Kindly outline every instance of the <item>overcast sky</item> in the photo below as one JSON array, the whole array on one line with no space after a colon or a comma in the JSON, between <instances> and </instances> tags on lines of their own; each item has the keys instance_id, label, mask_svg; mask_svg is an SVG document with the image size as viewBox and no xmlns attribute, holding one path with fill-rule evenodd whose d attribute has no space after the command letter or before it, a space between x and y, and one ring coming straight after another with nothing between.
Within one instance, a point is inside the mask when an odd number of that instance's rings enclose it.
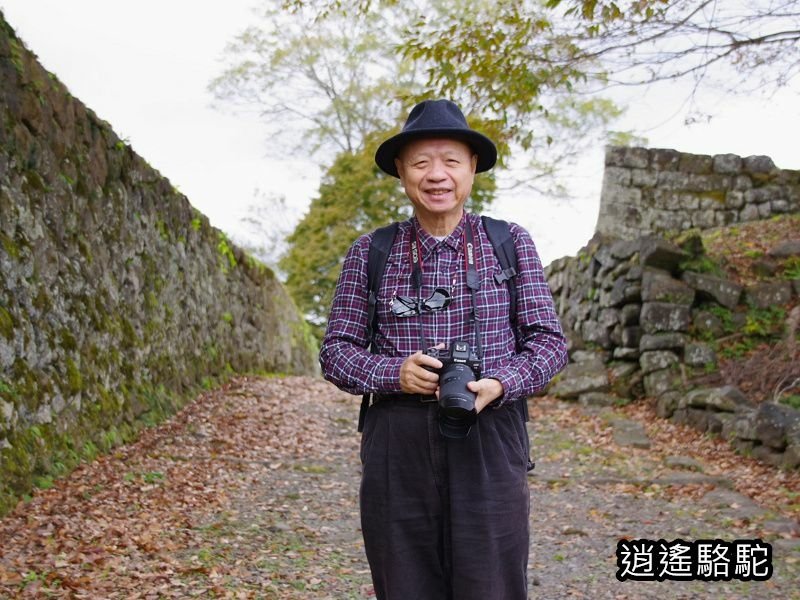
<instances>
[{"instance_id":1,"label":"overcast sky","mask_svg":"<svg viewBox=\"0 0 800 600\"><path fill-rule=\"evenodd\" d=\"M282 162L267 157L265 133L255 118L227 113L211 108L212 98L206 86L221 70L220 58L226 43L249 24L255 0L228 0L214 3L191 0L140 0L133 2L103 0L0 0L0 9L26 45L79 98L190 199L193 205L210 217L212 223L236 238L245 234L240 222L257 191L286 195L287 202L301 213L317 190L319 169L298 156ZM652 146L706 154L769 155L780 168L800 168L797 141L800 137L800 82L772 98L705 98L703 108L714 110L710 124L684 126L686 92L674 84L654 90L629 92L632 102L627 116L615 129L636 129ZM599 146L588 148L574 175L576 197L568 203L518 197L499 200L493 214L525 225L532 233L545 263L567 254L574 254L590 239L596 222L603 167L603 148Z\"/></svg>"}]
</instances>

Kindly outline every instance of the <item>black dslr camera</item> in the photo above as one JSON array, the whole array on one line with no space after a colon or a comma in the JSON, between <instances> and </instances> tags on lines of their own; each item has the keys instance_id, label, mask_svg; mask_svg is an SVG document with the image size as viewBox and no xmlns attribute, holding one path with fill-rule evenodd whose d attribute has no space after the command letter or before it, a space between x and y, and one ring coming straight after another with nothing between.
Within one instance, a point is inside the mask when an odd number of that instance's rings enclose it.
<instances>
[{"instance_id":1,"label":"black dslr camera","mask_svg":"<svg viewBox=\"0 0 800 600\"><path fill-rule=\"evenodd\" d=\"M467 384L480 378L480 360L472 347L465 341L453 341L448 349L430 348L424 353L443 362L442 368L434 371L439 373L439 425L441 433L447 437L462 438L467 436L477 417L475 406L476 394L467 388Z\"/></svg>"}]
</instances>

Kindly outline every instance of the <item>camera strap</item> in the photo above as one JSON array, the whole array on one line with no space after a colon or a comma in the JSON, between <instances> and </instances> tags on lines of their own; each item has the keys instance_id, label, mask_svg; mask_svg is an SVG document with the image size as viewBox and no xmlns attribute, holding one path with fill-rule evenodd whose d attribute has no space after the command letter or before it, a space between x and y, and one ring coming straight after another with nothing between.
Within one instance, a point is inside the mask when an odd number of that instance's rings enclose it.
<instances>
[{"instance_id":1,"label":"camera strap","mask_svg":"<svg viewBox=\"0 0 800 600\"><path fill-rule=\"evenodd\" d=\"M475 331L476 353L479 360L483 359L480 330L476 309L477 304L476 293L480 288L480 277L477 269L475 257L476 248L474 231L471 222L466 221L464 231L464 249L465 261L466 281L471 294L471 305L470 317L473 322Z\"/></svg>"},{"instance_id":2,"label":"camera strap","mask_svg":"<svg viewBox=\"0 0 800 600\"><path fill-rule=\"evenodd\" d=\"M465 264L466 282L471 294L471 303L470 318L474 324L476 344L476 353L479 359L483 357L479 324L476 311L476 293L480 288L480 278L476 264L476 256L477 247L475 241L475 233L472 224L464 215L464 229L462 235L462 240ZM421 304L421 295L423 268L423 263L416 228L412 227L409 256L412 267L411 278L411 284L417 292L418 307ZM424 336L422 320L418 319L418 328L422 351L428 346Z\"/></svg>"}]
</instances>

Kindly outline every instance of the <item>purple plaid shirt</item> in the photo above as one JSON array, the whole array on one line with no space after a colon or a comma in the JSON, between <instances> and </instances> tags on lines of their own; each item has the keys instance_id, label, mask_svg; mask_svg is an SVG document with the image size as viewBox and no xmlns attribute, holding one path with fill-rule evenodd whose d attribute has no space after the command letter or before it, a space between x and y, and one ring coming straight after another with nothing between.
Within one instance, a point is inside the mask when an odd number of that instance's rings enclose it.
<instances>
[{"instance_id":1,"label":"purple plaid shirt","mask_svg":"<svg viewBox=\"0 0 800 600\"><path fill-rule=\"evenodd\" d=\"M320 353L323 376L343 390L354 394L400 392L400 368L406 357L421 349L420 327L428 347L457 340L465 340L475 347L475 325L471 319L472 297L466 283L466 269L462 238L465 220L441 242L430 236L413 218L401 223L389 256L378 294L375 355L368 350L367 328L368 312L367 262L371 234L361 236L347 252L335 293L327 330ZM509 317L509 294L507 284L497 284L493 277L501 268L478 215L466 214L476 234L476 261L481 283L476 295L476 311L481 336L482 376L498 379L504 388L503 403L541 391L566 362L566 343L534 243L526 230L515 224L510 224L518 258L516 340L520 341L518 351ZM412 228L416 228L423 265L422 299L429 297L437 286L451 291L452 303L444 310L408 317L397 317L390 311L394 295L418 297L411 281L410 247Z\"/></svg>"}]
</instances>

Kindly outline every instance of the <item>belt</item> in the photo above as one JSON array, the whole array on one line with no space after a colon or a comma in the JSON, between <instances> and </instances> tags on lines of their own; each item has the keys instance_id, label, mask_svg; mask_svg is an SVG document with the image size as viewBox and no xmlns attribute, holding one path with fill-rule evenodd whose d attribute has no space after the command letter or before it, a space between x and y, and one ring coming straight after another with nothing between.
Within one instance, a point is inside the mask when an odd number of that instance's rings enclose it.
<instances>
[{"instance_id":1,"label":"belt","mask_svg":"<svg viewBox=\"0 0 800 600\"><path fill-rule=\"evenodd\" d=\"M413 394L397 393L391 394L377 394L373 395L373 403L376 403L384 401L396 401L426 403L437 402L438 398L434 395Z\"/></svg>"}]
</instances>

